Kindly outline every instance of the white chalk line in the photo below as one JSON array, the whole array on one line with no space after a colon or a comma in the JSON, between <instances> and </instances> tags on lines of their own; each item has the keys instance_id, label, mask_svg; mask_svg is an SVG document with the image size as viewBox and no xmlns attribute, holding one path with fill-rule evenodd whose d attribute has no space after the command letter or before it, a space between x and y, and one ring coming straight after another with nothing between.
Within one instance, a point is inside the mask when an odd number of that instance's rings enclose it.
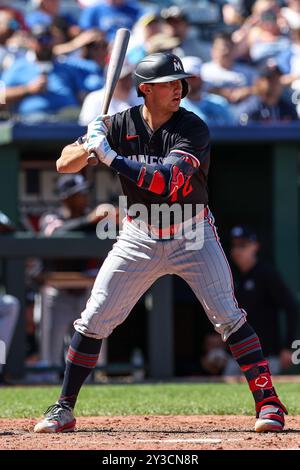
<instances>
[{"instance_id":1,"label":"white chalk line","mask_svg":"<svg viewBox=\"0 0 300 470\"><path fill-rule=\"evenodd\" d=\"M188 439L139 439L138 442L145 442L151 443L149 442L170 443L213 443L211 444L218 443L227 442L240 441L244 439L233 438L231 440L230 438L226 439L208 438L196 438L194 439L190 438Z\"/></svg>"}]
</instances>

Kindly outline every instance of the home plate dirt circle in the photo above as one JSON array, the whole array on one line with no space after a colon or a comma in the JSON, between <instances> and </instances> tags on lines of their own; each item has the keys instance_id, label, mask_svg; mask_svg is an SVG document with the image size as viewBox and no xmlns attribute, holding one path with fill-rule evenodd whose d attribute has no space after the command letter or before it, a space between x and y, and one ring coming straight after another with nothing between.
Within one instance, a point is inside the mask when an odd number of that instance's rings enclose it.
<instances>
[{"instance_id":1,"label":"home plate dirt circle","mask_svg":"<svg viewBox=\"0 0 300 470\"><path fill-rule=\"evenodd\" d=\"M0 449L12 450L23 449L64 450L171 450L189 450L266 449L289 449L300 450L300 416L287 416L286 432L259 434L253 431L255 419L253 416L222 416L211 415L207 416L141 416L85 417L78 418L76 431L72 433L52 434L34 434L33 429L36 419L0 419Z\"/></svg>"}]
</instances>

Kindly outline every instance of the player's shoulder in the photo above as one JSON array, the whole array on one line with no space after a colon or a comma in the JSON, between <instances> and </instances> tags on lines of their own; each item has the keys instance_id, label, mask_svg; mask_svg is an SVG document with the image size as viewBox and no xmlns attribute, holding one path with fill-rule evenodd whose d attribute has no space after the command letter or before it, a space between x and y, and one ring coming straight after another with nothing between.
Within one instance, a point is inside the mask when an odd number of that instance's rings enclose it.
<instances>
[{"instance_id":1,"label":"player's shoulder","mask_svg":"<svg viewBox=\"0 0 300 470\"><path fill-rule=\"evenodd\" d=\"M123 111L115 113L111 118L113 124L116 125L121 125L129 120L133 120L135 116L139 115L139 110L140 106L133 106Z\"/></svg>"},{"instance_id":2,"label":"player's shoulder","mask_svg":"<svg viewBox=\"0 0 300 470\"><path fill-rule=\"evenodd\" d=\"M179 112L179 119L189 124L190 125L205 127L207 128L207 124L197 115L194 112L190 111L183 107L180 107Z\"/></svg>"}]
</instances>

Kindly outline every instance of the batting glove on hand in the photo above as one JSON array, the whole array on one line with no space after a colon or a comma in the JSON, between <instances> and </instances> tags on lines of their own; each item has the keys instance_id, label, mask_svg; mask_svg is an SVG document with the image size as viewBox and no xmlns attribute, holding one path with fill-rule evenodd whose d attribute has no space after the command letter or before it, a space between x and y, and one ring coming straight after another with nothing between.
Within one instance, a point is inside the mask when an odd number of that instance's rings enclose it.
<instances>
[{"instance_id":1,"label":"batting glove on hand","mask_svg":"<svg viewBox=\"0 0 300 470\"><path fill-rule=\"evenodd\" d=\"M96 133L88 137L86 142L84 143L84 147L88 153L95 152L101 162L108 166L110 166L112 162L117 155L117 153L113 150L111 148L106 136L100 133L96 134Z\"/></svg>"},{"instance_id":2,"label":"batting glove on hand","mask_svg":"<svg viewBox=\"0 0 300 470\"><path fill-rule=\"evenodd\" d=\"M88 125L87 136L88 138L96 134L100 134L106 136L108 132L108 128L110 127L110 116L108 115L99 115Z\"/></svg>"}]
</instances>

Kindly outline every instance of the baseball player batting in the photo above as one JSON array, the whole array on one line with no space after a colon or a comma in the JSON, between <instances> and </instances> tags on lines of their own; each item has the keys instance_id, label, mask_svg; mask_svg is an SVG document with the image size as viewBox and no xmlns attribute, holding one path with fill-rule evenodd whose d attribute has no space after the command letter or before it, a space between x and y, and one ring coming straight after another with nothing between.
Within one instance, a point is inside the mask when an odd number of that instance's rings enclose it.
<instances>
[{"instance_id":1,"label":"baseball player batting","mask_svg":"<svg viewBox=\"0 0 300 470\"><path fill-rule=\"evenodd\" d=\"M207 182L210 159L210 137L206 124L193 113L180 107L180 101L188 92L187 76L179 58L171 53L157 53L146 57L137 65L134 77L138 96L144 97L144 104L112 116L107 126L107 116L98 116L88 127L86 143L79 141L65 147L57 163L58 172L76 173L87 165L88 154L95 152L101 162L119 174L124 193L128 199L128 213L119 237L100 269L85 309L74 325L76 330L69 348L62 391L58 401L47 409L43 419L35 427L35 432L49 433L75 430L75 421L73 410L82 384L96 365L101 346L102 339L108 337L115 328L124 321L142 294L162 275L175 274L181 277L188 283L203 306L216 331L221 334L246 377L256 405L256 419L255 428L256 432L281 431L284 426L284 414L288 412L279 399L273 386L268 365L263 355L258 336L247 321L245 311L238 307L234 294L231 272L216 231L213 216L208 206ZM189 204L193 210L188 221L184 217L183 224L203 232L203 239L198 248L187 249L187 241L191 237L188 231L180 237L175 237L180 224L170 221L169 227L161 226L159 221L147 218L144 225L140 224L131 208L138 202L149 210L155 204L176 204L183 209ZM167 228L169 237L164 237Z\"/></svg>"}]
</instances>

